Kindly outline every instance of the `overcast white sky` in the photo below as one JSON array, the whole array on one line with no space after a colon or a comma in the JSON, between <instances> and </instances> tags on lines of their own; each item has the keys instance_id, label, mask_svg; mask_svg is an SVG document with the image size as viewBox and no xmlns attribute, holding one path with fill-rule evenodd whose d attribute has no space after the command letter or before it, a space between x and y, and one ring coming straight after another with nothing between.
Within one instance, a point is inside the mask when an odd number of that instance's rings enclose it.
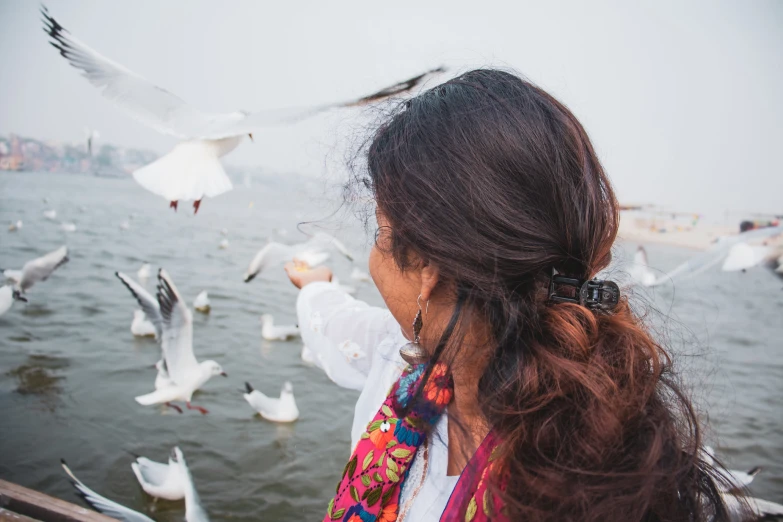
<instances>
[{"instance_id":1,"label":"overcast white sky","mask_svg":"<svg viewBox=\"0 0 783 522\"><path fill-rule=\"evenodd\" d=\"M776 0L745 2L656 1L638 5L627 2L504 2L450 0L446 2L358 2L122 1L47 1L50 11L67 29L98 51L205 110L254 110L335 101L359 95L442 63L460 71L487 64L514 68L564 101L585 124L623 202L655 202L688 211L721 212L726 209L783 212L783 2ZM0 7L0 131L64 141L80 141L85 125L100 130L102 141L165 152L175 142L137 123L106 101L47 44L34 1L1 0ZM325 152L334 151L347 124L359 116L345 113L265 132L230 155L228 164L258 165L315 175L323 174Z\"/></svg>"}]
</instances>

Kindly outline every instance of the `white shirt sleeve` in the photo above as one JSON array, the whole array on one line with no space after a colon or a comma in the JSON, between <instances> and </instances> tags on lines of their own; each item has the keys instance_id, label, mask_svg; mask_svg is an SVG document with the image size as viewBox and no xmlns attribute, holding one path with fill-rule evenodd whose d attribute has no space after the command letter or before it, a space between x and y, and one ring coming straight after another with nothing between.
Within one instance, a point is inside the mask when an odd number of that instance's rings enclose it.
<instances>
[{"instance_id":1,"label":"white shirt sleeve","mask_svg":"<svg viewBox=\"0 0 783 522\"><path fill-rule=\"evenodd\" d=\"M301 290L297 299L297 310L298 322L303 341L313 354L317 366L323 369L329 378L341 387L358 390L362 390L366 383L373 359L374 351L380 342L398 327L392 315L387 309L371 306L355 299L331 283L323 282L309 283Z\"/></svg>"}]
</instances>

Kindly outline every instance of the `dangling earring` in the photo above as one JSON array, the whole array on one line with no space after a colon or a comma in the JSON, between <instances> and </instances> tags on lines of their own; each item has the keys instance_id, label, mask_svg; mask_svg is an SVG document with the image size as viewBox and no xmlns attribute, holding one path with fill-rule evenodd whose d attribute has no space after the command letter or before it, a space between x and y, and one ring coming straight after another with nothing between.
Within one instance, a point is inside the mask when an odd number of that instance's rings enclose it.
<instances>
[{"instance_id":1,"label":"dangling earring","mask_svg":"<svg viewBox=\"0 0 783 522\"><path fill-rule=\"evenodd\" d=\"M414 336L413 341L406 344L400 349L400 355L406 362L412 365L416 365L428 362L430 358L428 354L419 343L420 339L420 333L423 326L422 314L422 310L420 302L421 296L420 294L417 299L418 311L414 319L412 327ZM425 306L425 314L429 313L428 312L429 299Z\"/></svg>"}]
</instances>

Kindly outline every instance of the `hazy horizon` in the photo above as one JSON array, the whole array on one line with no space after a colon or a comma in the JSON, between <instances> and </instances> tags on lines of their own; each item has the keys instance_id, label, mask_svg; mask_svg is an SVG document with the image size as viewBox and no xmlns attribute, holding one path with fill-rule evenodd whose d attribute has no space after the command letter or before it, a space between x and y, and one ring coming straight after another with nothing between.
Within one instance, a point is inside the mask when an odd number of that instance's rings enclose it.
<instances>
[{"instance_id":1,"label":"hazy horizon","mask_svg":"<svg viewBox=\"0 0 783 522\"><path fill-rule=\"evenodd\" d=\"M771 0L750 3L664 2L635 7L619 2L504 5L485 1L479 12L472 2L452 2L446 7L399 2L393 6L358 3L267 6L248 2L217 3L202 1L47 2L50 12L77 37L101 53L201 109L214 111L257 110L314 104L351 98L438 65L449 65L451 75L480 66L512 68L561 99L585 125L622 201L659 204L682 210L717 213L726 210L783 212L783 179L776 151L783 140L783 68L783 4ZM108 102L49 46L42 30L36 3L13 0L0 3L0 65L5 73L0 84L0 134L14 133L46 140L80 142L85 126L99 130L102 142L165 153L176 141L139 124ZM366 114L346 110L287 127L269 128L226 158L227 165L257 166L321 177L326 167L338 175L343 152L370 121Z\"/></svg>"}]
</instances>

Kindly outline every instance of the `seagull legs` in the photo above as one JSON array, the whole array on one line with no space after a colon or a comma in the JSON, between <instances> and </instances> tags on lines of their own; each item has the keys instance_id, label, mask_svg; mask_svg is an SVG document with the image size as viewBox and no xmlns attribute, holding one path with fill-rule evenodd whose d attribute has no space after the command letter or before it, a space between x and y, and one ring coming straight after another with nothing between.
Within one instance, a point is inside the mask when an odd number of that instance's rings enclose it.
<instances>
[{"instance_id":1,"label":"seagull legs","mask_svg":"<svg viewBox=\"0 0 783 522\"><path fill-rule=\"evenodd\" d=\"M199 406L193 406L189 401L187 402L186 403L187 409L192 410L198 410L202 415L206 415L209 411L204 408Z\"/></svg>"},{"instance_id":2,"label":"seagull legs","mask_svg":"<svg viewBox=\"0 0 783 522\"><path fill-rule=\"evenodd\" d=\"M179 412L178 413L182 414L183 412L183 411L179 406L169 403L171 402L166 402L165 405L166 406L174 409Z\"/></svg>"},{"instance_id":3,"label":"seagull legs","mask_svg":"<svg viewBox=\"0 0 783 522\"><path fill-rule=\"evenodd\" d=\"M195 200L193 204L194 214L194 215L197 214L198 211L201 203L201 199L197 200Z\"/></svg>"},{"instance_id":4,"label":"seagull legs","mask_svg":"<svg viewBox=\"0 0 783 522\"><path fill-rule=\"evenodd\" d=\"M170 202L170 208L172 208L176 211L175 212L177 211L178 200L174 200Z\"/></svg>"}]
</instances>

